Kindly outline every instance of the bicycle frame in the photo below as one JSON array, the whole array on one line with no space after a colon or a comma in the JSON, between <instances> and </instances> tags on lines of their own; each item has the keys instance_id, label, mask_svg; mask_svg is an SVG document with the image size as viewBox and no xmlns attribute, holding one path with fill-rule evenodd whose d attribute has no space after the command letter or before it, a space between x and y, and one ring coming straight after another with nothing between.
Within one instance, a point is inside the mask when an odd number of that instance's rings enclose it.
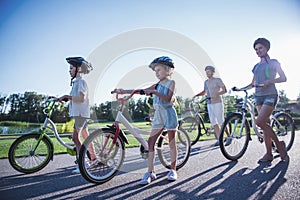
<instances>
[{"instance_id":1,"label":"bicycle frame","mask_svg":"<svg viewBox=\"0 0 300 200\"><path fill-rule=\"evenodd\" d=\"M133 127L130 123L124 116L121 111L118 111L116 119L114 125L116 126L117 130L120 130L119 125L119 123L122 123L126 128L140 143L145 149L147 152L148 150L148 143L146 141L141 135L149 135L150 133L150 131L140 129L136 127ZM116 137L117 137L119 133L120 131L117 132ZM125 134L124 136L126 137Z\"/></svg>"},{"instance_id":2,"label":"bicycle frame","mask_svg":"<svg viewBox=\"0 0 300 200\"><path fill-rule=\"evenodd\" d=\"M246 120L246 115L247 111L249 111L251 118L251 124L253 129L257 136L262 138L263 136L259 131L257 126L255 122L255 106L252 101L248 98L248 93L247 91L243 91L246 93L243 100L242 111L241 110L242 118L242 126L243 128L245 124L247 119ZM241 136L243 129L241 129L239 135Z\"/></svg>"},{"instance_id":3,"label":"bicycle frame","mask_svg":"<svg viewBox=\"0 0 300 200\"><path fill-rule=\"evenodd\" d=\"M204 120L201 114L203 113L207 113L203 111L201 113L200 108L200 104L210 99L211 98L207 97L201 100L201 101L197 103L199 105L199 109L196 110L193 103L191 103L191 110L195 113L196 113L194 117L200 122L202 127L204 130L206 135L210 135L211 133L209 131L209 127L206 127L204 121ZM193 99L192 101L194 101ZM201 134L202 136L202 133Z\"/></svg>"},{"instance_id":4,"label":"bicycle frame","mask_svg":"<svg viewBox=\"0 0 300 200\"><path fill-rule=\"evenodd\" d=\"M57 131L56 125L55 124L50 118L52 114L52 112L54 108L55 103L59 100L58 99L53 97L54 98L50 98L47 106L43 111L46 116L46 117L43 124L42 128L40 130L41 136L39 139L46 136L46 137L50 137L46 134L46 129L47 129L51 130L54 134L55 137L61 145L67 148L72 150L75 147L63 141L61 137L59 135Z\"/></svg>"},{"instance_id":5,"label":"bicycle frame","mask_svg":"<svg viewBox=\"0 0 300 200\"><path fill-rule=\"evenodd\" d=\"M249 111L251 118L251 125L255 133L260 139L263 139L263 132L261 131L259 131L259 129L255 122L255 106L253 102L249 99L247 90L252 88L248 87L250 88L245 87L247 88L243 88L239 90L236 91L244 91L245 93L245 95L243 99L242 110L241 109L242 117L242 124L243 128L246 120L246 115L247 111ZM270 119L271 121L274 120L281 126L283 125L276 119L273 114L271 114ZM240 133L240 137L243 130L241 128ZM280 111L278 114L281 113ZM250 86L253 87L255 86ZM263 140L259 140L261 141Z\"/></svg>"}]
</instances>

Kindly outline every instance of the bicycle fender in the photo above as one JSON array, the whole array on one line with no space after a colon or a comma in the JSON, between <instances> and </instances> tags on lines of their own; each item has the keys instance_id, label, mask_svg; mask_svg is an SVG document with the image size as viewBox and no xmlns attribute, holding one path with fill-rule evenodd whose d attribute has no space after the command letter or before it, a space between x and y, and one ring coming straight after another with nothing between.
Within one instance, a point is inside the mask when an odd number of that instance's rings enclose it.
<instances>
[{"instance_id":1,"label":"bicycle fender","mask_svg":"<svg viewBox=\"0 0 300 200\"><path fill-rule=\"evenodd\" d=\"M122 129L120 129L120 131L119 135L126 144L129 144L129 142L126 136L126 135ZM116 132L116 128L112 126L108 126L107 128L103 128L100 130L105 131L111 131L114 135Z\"/></svg>"}]
</instances>

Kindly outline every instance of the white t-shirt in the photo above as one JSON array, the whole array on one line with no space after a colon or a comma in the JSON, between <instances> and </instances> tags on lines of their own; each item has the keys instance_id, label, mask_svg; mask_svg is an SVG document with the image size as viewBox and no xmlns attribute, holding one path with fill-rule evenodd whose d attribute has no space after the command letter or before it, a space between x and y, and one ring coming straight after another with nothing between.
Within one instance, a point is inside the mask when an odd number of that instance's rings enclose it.
<instances>
[{"instance_id":1,"label":"white t-shirt","mask_svg":"<svg viewBox=\"0 0 300 200\"><path fill-rule=\"evenodd\" d=\"M71 89L70 96L75 96L79 97L81 92L82 93L85 95L84 102L80 103L78 102L70 101L69 110L70 116L73 117L79 116L87 118L90 118L90 114L89 101L88 87L86 81L81 77L77 77L73 82L72 91Z\"/></svg>"}]
</instances>

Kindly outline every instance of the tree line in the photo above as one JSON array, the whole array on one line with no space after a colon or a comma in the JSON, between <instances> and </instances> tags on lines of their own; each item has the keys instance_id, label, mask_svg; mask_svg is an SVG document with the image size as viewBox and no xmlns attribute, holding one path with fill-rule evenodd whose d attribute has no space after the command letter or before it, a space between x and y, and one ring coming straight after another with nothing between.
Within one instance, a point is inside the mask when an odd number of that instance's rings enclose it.
<instances>
[{"instance_id":1,"label":"tree line","mask_svg":"<svg viewBox=\"0 0 300 200\"><path fill-rule=\"evenodd\" d=\"M37 92L27 92L8 95L0 95L0 121L13 121L36 122L44 122L44 117L43 110L45 107L48 96L35 93ZM133 98L126 102L126 106L123 113L128 119L137 120L141 120L149 116L153 115L153 97L147 97L134 100ZM108 121L113 121L119 108L120 104L118 101L109 101L96 105L91 105L91 118L95 120ZM63 123L70 120L68 105L68 103L63 104L57 103L57 104L53 112L52 119L55 122L59 122ZM236 96L224 95L225 113L229 113L235 110L234 104L243 100ZM189 111L191 99L187 98L177 97L178 105L176 108L178 115L184 114ZM279 105L286 105L289 100L285 95L284 91L280 91L280 100ZM199 106L201 110L206 110L206 106L205 103ZM204 118L208 119L207 114Z\"/></svg>"}]
</instances>

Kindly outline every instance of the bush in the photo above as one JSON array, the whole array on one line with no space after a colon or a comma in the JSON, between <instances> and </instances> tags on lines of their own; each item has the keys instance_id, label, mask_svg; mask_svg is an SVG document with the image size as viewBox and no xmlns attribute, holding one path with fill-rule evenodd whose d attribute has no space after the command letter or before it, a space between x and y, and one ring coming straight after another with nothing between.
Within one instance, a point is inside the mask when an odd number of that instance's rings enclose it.
<instances>
[{"instance_id":1,"label":"bush","mask_svg":"<svg viewBox=\"0 0 300 200\"><path fill-rule=\"evenodd\" d=\"M58 133L68 133L73 132L74 124L74 119L71 120L65 123L56 124Z\"/></svg>"}]
</instances>

